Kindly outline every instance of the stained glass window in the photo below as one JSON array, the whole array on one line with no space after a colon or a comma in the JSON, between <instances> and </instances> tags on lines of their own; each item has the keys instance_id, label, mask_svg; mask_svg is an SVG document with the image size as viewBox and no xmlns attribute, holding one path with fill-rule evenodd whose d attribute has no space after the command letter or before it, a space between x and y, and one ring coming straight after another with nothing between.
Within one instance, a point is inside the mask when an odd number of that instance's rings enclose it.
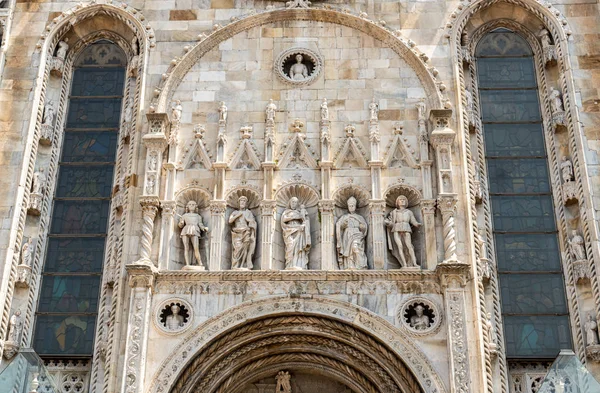
<instances>
[{"instance_id":1,"label":"stained glass window","mask_svg":"<svg viewBox=\"0 0 600 393\"><path fill-rule=\"evenodd\" d=\"M125 80L125 54L115 45L104 40L87 47L76 61L66 119L49 235L36 318L35 334L33 345L38 354L56 357L65 356L92 356L106 237L107 233L122 99Z\"/></svg>"},{"instance_id":2,"label":"stained glass window","mask_svg":"<svg viewBox=\"0 0 600 393\"><path fill-rule=\"evenodd\" d=\"M502 305L507 357L511 359L553 359L561 349L571 348L571 335L552 198L532 50L525 40L517 34L505 29L498 29L487 34L479 43L476 50L479 91L493 221L493 230Z\"/></svg>"}]
</instances>

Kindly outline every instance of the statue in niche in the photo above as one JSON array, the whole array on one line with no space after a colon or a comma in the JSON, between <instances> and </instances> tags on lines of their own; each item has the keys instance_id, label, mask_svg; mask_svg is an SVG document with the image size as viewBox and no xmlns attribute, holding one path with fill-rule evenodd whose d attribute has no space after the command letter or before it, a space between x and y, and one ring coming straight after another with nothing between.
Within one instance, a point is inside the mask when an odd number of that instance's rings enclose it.
<instances>
[{"instance_id":1,"label":"statue in niche","mask_svg":"<svg viewBox=\"0 0 600 393\"><path fill-rule=\"evenodd\" d=\"M32 182L31 193L34 194L42 194L45 188L46 178L44 172L44 168L40 168L39 170L34 173Z\"/></svg>"},{"instance_id":2,"label":"statue in niche","mask_svg":"<svg viewBox=\"0 0 600 393\"><path fill-rule=\"evenodd\" d=\"M487 314L487 318L485 322L486 327L490 342L490 349L493 351L497 351L496 337L496 333L494 327L492 323L492 314L488 312Z\"/></svg>"},{"instance_id":3,"label":"statue in niche","mask_svg":"<svg viewBox=\"0 0 600 393\"><path fill-rule=\"evenodd\" d=\"M131 43L132 51L134 55L138 55L139 53L139 48L137 36L136 38L135 35L132 39Z\"/></svg>"},{"instance_id":4,"label":"statue in niche","mask_svg":"<svg viewBox=\"0 0 600 393\"><path fill-rule=\"evenodd\" d=\"M565 156L562 157L562 162L560 166L563 179L564 182L567 183L573 181L574 177L574 173L573 166L572 162Z\"/></svg>"},{"instance_id":5,"label":"statue in niche","mask_svg":"<svg viewBox=\"0 0 600 393\"><path fill-rule=\"evenodd\" d=\"M20 339L21 333L23 327L23 323L20 310L16 310L9 320L9 328L8 332L7 341L18 345Z\"/></svg>"},{"instance_id":6,"label":"statue in niche","mask_svg":"<svg viewBox=\"0 0 600 393\"><path fill-rule=\"evenodd\" d=\"M176 304L174 304L170 307L172 314L166 317L165 325L168 330L174 331L179 329L184 326L184 317L179 314L181 308Z\"/></svg>"},{"instance_id":7,"label":"statue in niche","mask_svg":"<svg viewBox=\"0 0 600 393\"><path fill-rule=\"evenodd\" d=\"M363 217L356 213L357 201L354 197L350 197L347 202L348 208L348 213L342 216L336 224L336 236L338 256L338 265L341 270L351 269L367 269L367 259L365 251L365 240L367 232L367 222Z\"/></svg>"},{"instance_id":8,"label":"statue in niche","mask_svg":"<svg viewBox=\"0 0 600 393\"><path fill-rule=\"evenodd\" d=\"M280 371L275 378L276 380L276 387L275 392L278 393L292 393L291 382L291 375L286 371Z\"/></svg>"},{"instance_id":9,"label":"statue in niche","mask_svg":"<svg viewBox=\"0 0 600 393\"><path fill-rule=\"evenodd\" d=\"M550 34L546 28L542 26L538 34L538 36L540 39L542 46L543 50L551 46L551 39Z\"/></svg>"},{"instance_id":10,"label":"statue in niche","mask_svg":"<svg viewBox=\"0 0 600 393\"><path fill-rule=\"evenodd\" d=\"M54 103L50 100L49 100L46 105L42 121L42 125L51 127L53 126L56 113L56 111L54 107Z\"/></svg>"},{"instance_id":11,"label":"statue in niche","mask_svg":"<svg viewBox=\"0 0 600 393\"><path fill-rule=\"evenodd\" d=\"M265 111L266 113L266 121L269 123L274 123L275 119L275 113L278 107L274 104L273 99L270 99Z\"/></svg>"},{"instance_id":12,"label":"statue in niche","mask_svg":"<svg viewBox=\"0 0 600 393\"><path fill-rule=\"evenodd\" d=\"M416 106L418 111L418 119L421 120L426 118L426 105L424 101L425 100L422 100L418 102Z\"/></svg>"},{"instance_id":13,"label":"statue in niche","mask_svg":"<svg viewBox=\"0 0 600 393\"><path fill-rule=\"evenodd\" d=\"M32 266L33 248L33 238L31 237L27 240L28 241L23 243L21 250L21 265L25 265L30 267Z\"/></svg>"},{"instance_id":14,"label":"statue in niche","mask_svg":"<svg viewBox=\"0 0 600 393\"><path fill-rule=\"evenodd\" d=\"M587 260L585 247L585 243L583 237L579 235L575 229L572 232L572 237L568 242L571 247L571 251L573 256L577 261L582 260Z\"/></svg>"},{"instance_id":15,"label":"statue in niche","mask_svg":"<svg viewBox=\"0 0 600 393\"><path fill-rule=\"evenodd\" d=\"M150 155L150 157L148 165L148 170L151 171L156 171L158 166L158 158L156 153L154 153Z\"/></svg>"},{"instance_id":16,"label":"statue in niche","mask_svg":"<svg viewBox=\"0 0 600 393\"><path fill-rule=\"evenodd\" d=\"M68 38L66 38L62 41L59 41L57 50L56 57L63 60L66 58L66 54L68 50L69 47L68 42Z\"/></svg>"},{"instance_id":17,"label":"statue in niche","mask_svg":"<svg viewBox=\"0 0 600 393\"><path fill-rule=\"evenodd\" d=\"M416 313L415 315L411 316L410 321L410 325L413 329L421 331L426 330L430 327L430 317L424 314L424 307L419 304L414 309Z\"/></svg>"},{"instance_id":18,"label":"statue in niche","mask_svg":"<svg viewBox=\"0 0 600 393\"><path fill-rule=\"evenodd\" d=\"M222 101L221 100L220 105L218 110L219 114L219 123L225 123L227 120L228 113L227 115L227 113L228 109L224 102Z\"/></svg>"},{"instance_id":19,"label":"statue in niche","mask_svg":"<svg viewBox=\"0 0 600 393\"><path fill-rule=\"evenodd\" d=\"M186 213L181 217L178 225L182 230L180 235L183 241L185 262L186 266L191 266L189 252L190 240L193 247L193 253L198 266L203 266L199 249L201 234L202 231L208 231L208 227L204 226L202 218L198 213L198 207L196 201L190 200L186 206Z\"/></svg>"},{"instance_id":20,"label":"statue in niche","mask_svg":"<svg viewBox=\"0 0 600 393\"><path fill-rule=\"evenodd\" d=\"M126 123L131 123L133 115L133 110L132 106L130 102L129 101L125 108L124 119Z\"/></svg>"},{"instance_id":21,"label":"statue in niche","mask_svg":"<svg viewBox=\"0 0 600 393\"><path fill-rule=\"evenodd\" d=\"M587 346L597 345L599 344L598 335L598 326L597 322L593 318L592 313L588 313L586 322L584 326L585 331L586 335Z\"/></svg>"},{"instance_id":22,"label":"statue in niche","mask_svg":"<svg viewBox=\"0 0 600 393\"><path fill-rule=\"evenodd\" d=\"M174 105L172 109L172 114L173 122L175 122L179 123L181 120L183 108L180 100L176 100Z\"/></svg>"},{"instance_id":23,"label":"statue in niche","mask_svg":"<svg viewBox=\"0 0 600 393\"><path fill-rule=\"evenodd\" d=\"M232 225L231 233L232 239L232 259L231 268L235 270L251 270L253 267L252 259L255 251L256 243L256 239L257 223L254 216L251 211L247 209L248 198L242 195L239 199L239 209L232 212L229 218L229 224Z\"/></svg>"},{"instance_id":24,"label":"statue in niche","mask_svg":"<svg viewBox=\"0 0 600 393\"><path fill-rule=\"evenodd\" d=\"M388 237L388 247L394 256L399 262L402 267L415 267L417 266L415 253L411 237L412 232L411 225L417 228L421 226L411 211L407 209L408 203L407 196L401 195L396 198L396 209L392 210L384 222L387 227ZM405 249L409 254L408 262L405 256Z\"/></svg>"},{"instance_id":25,"label":"statue in niche","mask_svg":"<svg viewBox=\"0 0 600 393\"><path fill-rule=\"evenodd\" d=\"M305 80L309 76L308 72L308 68L303 62L303 55L297 54L295 57L296 63L291 66L289 73L292 80L296 81L300 81Z\"/></svg>"},{"instance_id":26,"label":"statue in niche","mask_svg":"<svg viewBox=\"0 0 600 393\"><path fill-rule=\"evenodd\" d=\"M148 179L146 187L146 194L154 194L155 190L156 182L155 176L153 175L148 178Z\"/></svg>"},{"instance_id":27,"label":"statue in niche","mask_svg":"<svg viewBox=\"0 0 600 393\"><path fill-rule=\"evenodd\" d=\"M469 89L465 89L466 101L466 107L469 114L471 114L473 111L474 107L474 103L473 96Z\"/></svg>"},{"instance_id":28,"label":"statue in niche","mask_svg":"<svg viewBox=\"0 0 600 393\"><path fill-rule=\"evenodd\" d=\"M557 89L553 88L551 89L550 98L550 102L553 115L554 114L562 112L564 112L564 108L563 103L561 96L561 94Z\"/></svg>"},{"instance_id":29,"label":"statue in niche","mask_svg":"<svg viewBox=\"0 0 600 393\"><path fill-rule=\"evenodd\" d=\"M299 206L299 201L297 197L292 197L289 202L289 208L284 211L281 218L281 224L283 237L285 245L285 270L302 270L307 268L308 264L308 254L311 248L310 225L308 214L303 204Z\"/></svg>"},{"instance_id":30,"label":"statue in niche","mask_svg":"<svg viewBox=\"0 0 600 393\"><path fill-rule=\"evenodd\" d=\"M376 101L374 97L372 101L369 105L370 117L370 121L378 121L379 105Z\"/></svg>"},{"instance_id":31,"label":"statue in niche","mask_svg":"<svg viewBox=\"0 0 600 393\"><path fill-rule=\"evenodd\" d=\"M321 121L328 121L329 119L329 114L328 103L326 98L323 98L320 109L321 115Z\"/></svg>"}]
</instances>

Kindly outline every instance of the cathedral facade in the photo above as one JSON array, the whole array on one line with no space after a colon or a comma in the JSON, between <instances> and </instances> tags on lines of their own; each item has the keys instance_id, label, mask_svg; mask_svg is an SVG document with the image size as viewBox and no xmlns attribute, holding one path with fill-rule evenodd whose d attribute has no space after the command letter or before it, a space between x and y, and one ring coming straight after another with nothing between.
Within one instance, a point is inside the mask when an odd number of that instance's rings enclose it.
<instances>
[{"instance_id":1,"label":"cathedral facade","mask_svg":"<svg viewBox=\"0 0 600 393\"><path fill-rule=\"evenodd\" d=\"M8 369L25 350L42 358L45 374L21 378L26 392L133 393L418 393L536 393L559 351L571 351L593 376L600 377L600 276L598 142L600 103L600 10L595 2L580 0L289 0L114 0L25 2L13 0L1 4L2 44L0 52L0 143L2 166L0 247L1 367Z\"/></svg>"}]
</instances>

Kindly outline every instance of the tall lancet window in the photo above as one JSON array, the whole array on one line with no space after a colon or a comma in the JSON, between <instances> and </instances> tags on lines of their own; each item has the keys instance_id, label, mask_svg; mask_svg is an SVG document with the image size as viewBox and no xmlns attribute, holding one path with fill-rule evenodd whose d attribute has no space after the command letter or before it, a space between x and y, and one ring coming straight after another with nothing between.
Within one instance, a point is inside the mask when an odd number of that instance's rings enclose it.
<instances>
[{"instance_id":1,"label":"tall lancet window","mask_svg":"<svg viewBox=\"0 0 600 393\"><path fill-rule=\"evenodd\" d=\"M60 157L57 182L54 199L39 301L36 317L34 348L40 355L65 356L92 356L107 231L117 146L118 131L124 86L126 59L125 54L114 44L104 40L88 46L75 60Z\"/></svg>"},{"instance_id":2,"label":"tall lancet window","mask_svg":"<svg viewBox=\"0 0 600 393\"><path fill-rule=\"evenodd\" d=\"M562 348L571 348L571 336L554 211L537 82L532 51L527 42L516 33L505 29L496 29L483 37L476 49L479 94L491 207L493 219L492 223L501 296L507 358L554 358Z\"/></svg>"}]
</instances>

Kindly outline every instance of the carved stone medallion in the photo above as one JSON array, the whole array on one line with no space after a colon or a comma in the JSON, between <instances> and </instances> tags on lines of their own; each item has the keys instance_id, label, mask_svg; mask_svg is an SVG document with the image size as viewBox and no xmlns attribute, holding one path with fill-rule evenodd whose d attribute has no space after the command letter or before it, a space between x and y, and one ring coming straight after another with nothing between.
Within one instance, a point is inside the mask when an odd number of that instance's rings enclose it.
<instances>
[{"instance_id":1,"label":"carved stone medallion","mask_svg":"<svg viewBox=\"0 0 600 393\"><path fill-rule=\"evenodd\" d=\"M411 297L398 308L397 317L397 322L412 334L417 336L430 335L436 333L441 325L442 316L440 312L440 308L432 301L423 297Z\"/></svg>"},{"instance_id":2,"label":"carved stone medallion","mask_svg":"<svg viewBox=\"0 0 600 393\"><path fill-rule=\"evenodd\" d=\"M156 327L163 333L169 335L177 335L182 333L190 327L193 316L193 308L190 303L180 298L171 298L158 303L158 304L154 311L154 317L153 319Z\"/></svg>"},{"instance_id":3,"label":"carved stone medallion","mask_svg":"<svg viewBox=\"0 0 600 393\"><path fill-rule=\"evenodd\" d=\"M321 56L312 50L305 48L291 48L281 53L276 59L274 68L276 73L280 79L287 83L298 85L307 85L315 81L323 68L323 61Z\"/></svg>"}]
</instances>

